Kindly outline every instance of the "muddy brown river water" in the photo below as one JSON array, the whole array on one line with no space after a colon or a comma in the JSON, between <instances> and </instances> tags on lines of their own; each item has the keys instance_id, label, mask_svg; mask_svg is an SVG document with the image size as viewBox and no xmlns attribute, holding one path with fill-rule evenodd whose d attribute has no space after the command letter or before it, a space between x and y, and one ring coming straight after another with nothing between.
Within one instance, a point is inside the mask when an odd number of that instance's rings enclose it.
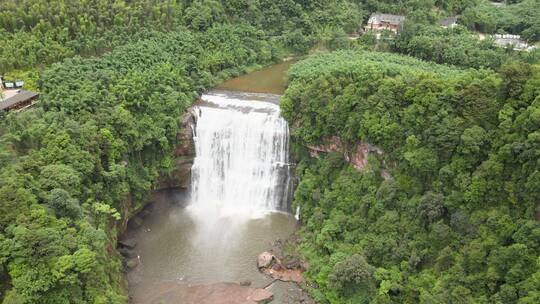
<instances>
[{"instance_id":1,"label":"muddy brown river water","mask_svg":"<svg viewBox=\"0 0 540 304\"><path fill-rule=\"evenodd\" d=\"M293 59L288 61L283 62L245 75L228 80L217 86L217 89L224 90L258 93L283 94L286 88L286 81L285 77L287 72L291 65L298 61Z\"/></svg>"},{"instance_id":2,"label":"muddy brown river water","mask_svg":"<svg viewBox=\"0 0 540 304\"><path fill-rule=\"evenodd\" d=\"M137 240L137 246L134 250L139 257L140 265L128 273L131 303L187 303L181 297L190 292L186 287L202 284L211 284L223 282L251 282L251 287L258 288L267 286L273 280L258 271L256 261L258 254L270 248L273 241L290 236L295 230L298 224L292 215L284 213L273 213L258 219L253 219L235 226L232 219L223 219L222 223L215 228L220 230L210 234L212 240L197 234L197 227L186 208L186 204L189 199L186 191L166 190L157 195L154 203L148 207L151 212L144 219L141 227L129 229L128 236ZM293 303L302 293L295 284L278 282L273 284L268 290L275 294L273 303Z\"/></svg>"},{"instance_id":3,"label":"muddy brown river water","mask_svg":"<svg viewBox=\"0 0 540 304\"><path fill-rule=\"evenodd\" d=\"M221 91L208 100L218 99L217 109L224 108L223 116L210 108L201 111L207 125L203 128L197 127L196 145L198 150L194 167L195 177L195 190L164 190L156 194L142 221L128 230L126 237L136 241L137 245L132 253L139 265L128 273L130 303L229 304L252 302L242 300L243 294L258 288L265 288L274 294L273 304L299 303L305 297L299 287L293 283L275 282L258 271L256 263L258 254L269 249L274 241L289 237L297 228L297 222L293 215L282 211L282 195L273 192L283 191L283 167L287 166L288 154L288 129L283 133L283 123L279 118L279 112L271 114L278 106L267 104L269 112L237 113L230 105L244 105L245 101L236 99L237 95L222 90L261 93L282 94L285 87L285 73L293 61L280 64L227 81L218 87ZM216 121L221 117L227 117L230 121ZM233 284L242 282L250 287ZM209 115L216 115L214 120L209 120ZM261 141L260 146L249 141ZM256 130L258 123L264 131ZM270 134L267 128L276 128ZM240 209L236 215L235 208Z\"/></svg>"}]
</instances>

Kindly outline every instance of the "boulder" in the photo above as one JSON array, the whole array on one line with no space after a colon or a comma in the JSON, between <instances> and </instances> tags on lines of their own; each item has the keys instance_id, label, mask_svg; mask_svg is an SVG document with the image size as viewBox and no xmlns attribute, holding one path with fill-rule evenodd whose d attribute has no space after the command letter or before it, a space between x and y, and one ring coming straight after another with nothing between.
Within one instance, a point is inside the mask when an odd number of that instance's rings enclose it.
<instances>
[{"instance_id":1,"label":"boulder","mask_svg":"<svg viewBox=\"0 0 540 304\"><path fill-rule=\"evenodd\" d=\"M264 252L259 255L258 260L258 267L261 272L277 280L285 282L292 282L299 283L303 282L302 273L306 268L304 268L300 260L292 260L285 264L273 254L269 252Z\"/></svg>"},{"instance_id":2,"label":"boulder","mask_svg":"<svg viewBox=\"0 0 540 304\"><path fill-rule=\"evenodd\" d=\"M240 284L239 282L240 286L251 286L252 282L248 280L243 280L245 281L241 281Z\"/></svg>"},{"instance_id":3,"label":"boulder","mask_svg":"<svg viewBox=\"0 0 540 304\"><path fill-rule=\"evenodd\" d=\"M271 268L272 270L276 271L280 271L284 270L284 267L282 265L278 263L274 263Z\"/></svg>"},{"instance_id":4,"label":"boulder","mask_svg":"<svg viewBox=\"0 0 540 304\"><path fill-rule=\"evenodd\" d=\"M118 243L120 246L121 247L127 248L130 249L134 249L137 245L137 241L133 238L129 238L131 239L127 239L119 240Z\"/></svg>"},{"instance_id":5,"label":"boulder","mask_svg":"<svg viewBox=\"0 0 540 304\"><path fill-rule=\"evenodd\" d=\"M137 256L136 252L132 250L125 247L120 247L118 250L121 255L127 258L132 258Z\"/></svg>"},{"instance_id":6,"label":"boulder","mask_svg":"<svg viewBox=\"0 0 540 304\"><path fill-rule=\"evenodd\" d=\"M126 261L126 268L131 270L135 268L139 265L139 259L135 258L131 258Z\"/></svg>"},{"instance_id":7,"label":"boulder","mask_svg":"<svg viewBox=\"0 0 540 304\"><path fill-rule=\"evenodd\" d=\"M142 218L138 216L134 216L129 220L128 224L132 229L136 229L140 228L143 224L143 220Z\"/></svg>"},{"instance_id":8,"label":"boulder","mask_svg":"<svg viewBox=\"0 0 540 304\"><path fill-rule=\"evenodd\" d=\"M257 289L253 291L253 292L247 299L248 301L252 301L256 303L262 304L271 302L273 299L273 294L270 292L264 289Z\"/></svg>"},{"instance_id":9,"label":"boulder","mask_svg":"<svg viewBox=\"0 0 540 304\"><path fill-rule=\"evenodd\" d=\"M263 268L267 268L271 266L275 259L275 256L269 252L263 252L258 256L258 260L257 264L259 269Z\"/></svg>"},{"instance_id":10,"label":"boulder","mask_svg":"<svg viewBox=\"0 0 540 304\"><path fill-rule=\"evenodd\" d=\"M291 259L293 260L289 260L284 263L284 267L288 269L302 269L303 267L302 263L300 260L296 259Z\"/></svg>"},{"instance_id":11,"label":"boulder","mask_svg":"<svg viewBox=\"0 0 540 304\"><path fill-rule=\"evenodd\" d=\"M151 208L146 208L142 210L138 215L139 216L142 218L146 218L148 216L152 213Z\"/></svg>"},{"instance_id":12,"label":"boulder","mask_svg":"<svg viewBox=\"0 0 540 304\"><path fill-rule=\"evenodd\" d=\"M270 269L265 269L264 273L277 280L285 282L290 282L301 283L303 282L302 271L303 270L297 269L287 269L283 268L278 270Z\"/></svg>"}]
</instances>

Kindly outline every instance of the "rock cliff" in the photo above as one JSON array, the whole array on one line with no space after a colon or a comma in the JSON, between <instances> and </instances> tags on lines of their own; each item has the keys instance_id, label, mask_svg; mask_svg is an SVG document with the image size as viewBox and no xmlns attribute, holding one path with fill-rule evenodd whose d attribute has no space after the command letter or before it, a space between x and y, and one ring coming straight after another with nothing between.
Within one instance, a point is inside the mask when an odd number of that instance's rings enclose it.
<instances>
[{"instance_id":1,"label":"rock cliff","mask_svg":"<svg viewBox=\"0 0 540 304\"><path fill-rule=\"evenodd\" d=\"M157 182L155 188L157 190L171 188L182 188L186 189L189 188L191 177L191 169L195 156L195 147L193 139L193 132L196 122L197 116L195 112L197 108L193 107L187 110L180 120L180 130L177 134L177 138L178 144L174 154L175 160L175 167L173 171L166 175L161 176Z\"/></svg>"},{"instance_id":2,"label":"rock cliff","mask_svg":"<svg viewBox=\"0 0 540 304\"><path fill-rule=\"evenodd\" d=\"M378 155L383 155L383 151L377 147L367 143L360 142L352 146L347 146L338 136L334 136L323 139L323 143L319 145L307 145L311 157L317 157L322 153L328 153L333 152L342 154L345 160L360 172L368 165L368 158L369 154L374 153ZM386 179L390 179L392 178L386 170L383 170L381 174Z\"/></svg>"}]
</instances>

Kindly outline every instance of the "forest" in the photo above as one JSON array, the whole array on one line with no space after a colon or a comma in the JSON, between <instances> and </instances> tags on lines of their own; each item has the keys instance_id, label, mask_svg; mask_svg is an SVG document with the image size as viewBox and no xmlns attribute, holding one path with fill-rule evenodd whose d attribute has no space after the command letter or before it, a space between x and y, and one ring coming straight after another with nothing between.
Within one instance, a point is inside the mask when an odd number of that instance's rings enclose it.
<instances>
[{"instance_id":1,"label":"forest","mask_svg":"<svg viewBox=\"0 0 540 304\"><path fill-rule=\"evenodd\" d=\"M3 303L120 303L126 300L122 288L122 265L119 256L111 245L116 243L116 223L145 202L145 198L159 174L166 174L173 166L172 156L181 115L202 90L229 73L238 73L239 69L258 63L270 62L274 59L272 47L260 37L259 32L250 27L215 26L203 35L189 32L161 34L135 44L123 46L98 59L73 58L52 66L43 73L42 96L39 108L6 117L2 125L2 147L0 155L0 201L2 212L0 218L1 235L0 240L2 272L9 274L12 286ZM218 56L217 50L227 50Z\"/></svg>"},{"instance_id":2,"label":"forest","mask_svg":"<svg viewBox=\"0 0 540 304\"><path fill-rule=\"evenodd\" d=\"M337 28L349 31L355 30L362 17L362 11L357 4L352 1L339 0L329 1L262 0L258 1L236 0L169 0L165 1L145 0L123 1L93 0L75 1L5 0L0 9L0 43L3 47L0 51L0 73L5 73L12 69L25 69L46 65L77 54L86 57L100 55L128 42L135 42L148 37L153 31L172 32L181 30L204 31L216 24L244 24L253 26L264 32L265 37L270 38L294 50L308 50L313 36L327 28Z\"/></svg>"},{"instance_id":3,"label":"forest","mask_svg":"<svg viewBox=\"0 0 540 304\"><path fill-rule=\"evenodd\" d=\"M499 1L503 6L497 6L489 1L481 1L475 6L470 6L462 12L461 19L464 25L472 29L487 33L503 32L522 35L525 39L536 41L540 40L540 21L538 17L540 13L540 3L535 0L511 0L509 1Z\"/></svg>"},{"instance_id":4,"label":"forest","mask_svg":"<svg viewBox=\"0 0 540 304\"><path fill-rule=\"evenodd\" d=\"M309 40L313 25L309 18L318 18L317 25L344 27L357 17L330 12L328 8L347 3L340 1L314 6L310 3L304 6L293 1L261 1L260 5L245 11L246 2L224 1L164 1L7 1L0 9L1 31L0 70L5 73L33 73L35 85L41 93L39 105L30 110L14 114L0 113L0 279L0 297L4 303L127 303L122 261L115 248L118 229L131 213L144 203L158 176L171 172L174 163L172 157L182 112L204 91L223 79L243 73L247 69L275 62L289 52L295 52ZM276 15L274 19L263 18L263 10ZM276 16L288 16L288 22L281 22ZM296 32L280 35L293 27Z\"/></svg>"},{"instance_id":5,"label":"forest","mask_svg":"<svg viewBox=\"0 0 540 304\"><path fill-rule=\"evenodd\" d=\"M321 43L333 53L310 56L289 71L289 87L282 101L282 112L291 125L299 183L293 202L302 209L299 252L312 265L305 276L318 303L538 303L540 299L540 223L534 219L540 198L540 72L538 52L517 53L474 38L475 32L520 34L533 43L540 40L539 2L535 0L512 0L500 9L483 0L257 0L80 0L3 0L0 9L0 75L24 79L30 88L41 92L41 100L34 108L18 113L0 113L0 302L4 304L43 303L127 303L127 297L122 260L115 247L121 225L144 204L158 177L171 173L180 115L205 91L221 81L290 56L304 55ZM382 155L370 155L368 168L359 173L337 153L311 159L305 146L322 143L336 135L349 150L362 141L384 150ZM402 34L387 42L377 42L368 34L354 42L347 39L373 11L408 15ZM437 26L438 19L460 13L462 26L446 30Z\"/></svg>"},{"instance_id":6,"label":"forest","mask_svg":"<svg viewBox=\"0 0 540 304\"><path fill-rule=\"evenodd\" d=\"M306 276L317 288L311 291L319 303L537 303L540 299L540 223L537 219L540 188L540 119L540 66L513 61L506 62L497 70L462 70L397 55L357 51L343 51L324 55L313 56L293 66L289 73L290 84L282 101L283 116L293 125L292 133L301 181L295 193L294 203L300 207L303 224L300 252L311 263ZM369 154L369 165L361 171L354 169L339 152L311 159L307 146L324 144L337 137L351 153L358 143L370 143L384 152Z\"/></svg>"}]
</instances>

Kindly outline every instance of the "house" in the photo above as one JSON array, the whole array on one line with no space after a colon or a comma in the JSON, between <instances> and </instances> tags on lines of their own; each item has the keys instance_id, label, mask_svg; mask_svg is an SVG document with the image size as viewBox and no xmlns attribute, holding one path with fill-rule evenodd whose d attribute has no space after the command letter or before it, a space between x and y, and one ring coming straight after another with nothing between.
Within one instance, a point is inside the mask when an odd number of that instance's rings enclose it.
<instances>
[{"instance_id":1,"label":"house","mask_svg":"<svg viewBox=\"0 0 540 304\"><path fill-rule=\"evenodd\" d=\"M452 16L439 21L439 25L444 28L452 28L456 26L457 26L458 16Z\"/></svg>"},{"instance_id":2,"label":"house","mask_svg":"<svg viewBox=\"0 0 540 304\"><path fill-rule=\"evenodd\" d=\"M365 31L370 31L370 30L374 31L389 30L396 33L400 30L405 19L405 16L379 13L374 13L370 17L366 26L364 27Z\"/></svg>"},{"instance_id":3,"label":"house","mask_svg":"<svg viewBox=\"0 0 540 304\"><path fill-rule=\"evenodd\" d=\"M18 110L29 107L35 103L35 101L39 99L39 93L23 90L24 81L5 81L1 75L0 78L0 111L5 111Z\"/></svg>"},{"instance_id":4,"label":"house","mask_svg":"<svg viewBox=\"0 0 540 304\"><path fill-rule=\"evenodd\" d=\"M3 96L0 100L0 111L7 111L18 110L29 107L35 103L35 101L39 99L39 93L30 91L22 90L13 90L16 92L9 92L11 90L2 92Z\"/></svg>"},{"instance_id":5,"label":"house","mask_svg":"<svg viewBox=\"0 0 540 304\"><path fill-rule=\"evenodd\" d=\"M513 48L513 50L520 51L529 51L535 48L534 46L529 46L527 42L520 37L520 35L504 34L496 34L494 35L493 36L495 45L502 47L507 47L509 46Z\"/></svg>"},{"instance_id":6,"label":"house","mask_svg":"<svg viewBox=\"0 0 540 304\"><path fill-rule=\"evenodd\" d=\"M35 103L35 101L39 99L39 93L20 89L16 90L7 90L2 92L3 97L0 100L0 111L7 111L18 110L29 107Z\"/></svg>"}]
</instances>

